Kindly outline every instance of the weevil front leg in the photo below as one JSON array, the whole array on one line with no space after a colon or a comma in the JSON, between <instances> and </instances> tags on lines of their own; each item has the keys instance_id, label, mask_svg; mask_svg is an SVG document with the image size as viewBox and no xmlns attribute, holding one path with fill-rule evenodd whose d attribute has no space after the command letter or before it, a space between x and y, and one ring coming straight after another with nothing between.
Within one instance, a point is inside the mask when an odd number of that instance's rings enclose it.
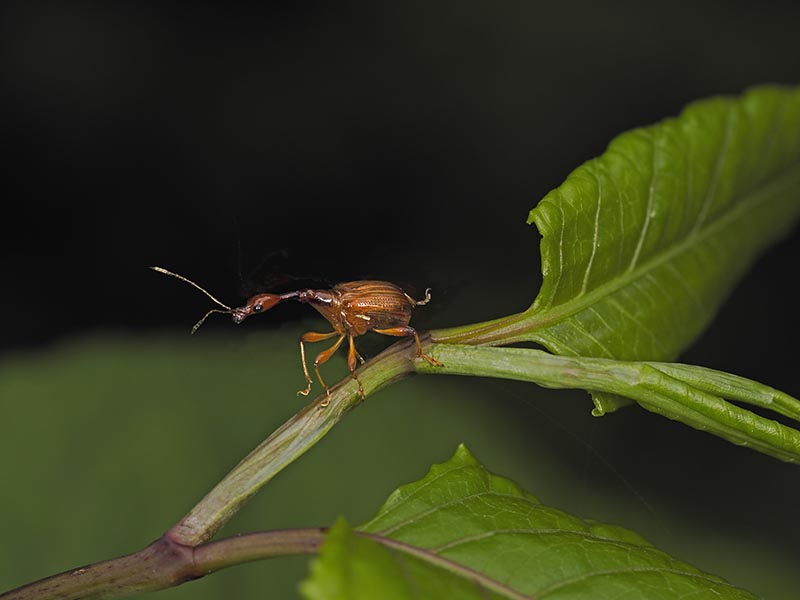
<instances>
[{"instance_id":1,"label":"weevil front leg","mask_svg":"<svg viewBox=\"0 0 800 600\"><path fill-rule=\"evenodd\" d=\"M340 334L340 339L329 349L320 353L316 358L314 364L315 370L320 383L326 390L329 398L330 394L319 373L318 366L328 360L338 348L341 344L345 336L335 331L328 333L307 332L300 338L300 348L303 371L307 384L306 388L297 392L297 393L305 396L309 394L312 386L312 380L308 372L304 346L304 342L316 342L325 340Z\"/></svg>"},{"instance_id":2,"label":"weevil front leg","mask_svg":"<svg viewBox=\"0 0 800 600\"><path fill-rule=\"evenodd\" d=\"M416 342L417 356L422 358L434 366L443 366L442 363L430 356L423 353L420 340L418 334L414 328L410 326L400 326L396 327L383 329L373 329L377 333L397 337L402 337L413 336Z\"/></svg>"},{"instance_id":3,"label":"weevil front leg","mask_svg":"<svg viewBox=\"0 0 800 600\"><path fill-rule=\"evenodd\" d=\"M342 343L346 335L342 334L335 344L328 349L319 353L315 359L314 364L315 372L319 381L321 386L325 389L326 397L319 405L322 408L327 407L330 402L331 394L330 390L322 378L319 368L320 365L328 361L338 349Z\"/></svg>"}]
</instances>

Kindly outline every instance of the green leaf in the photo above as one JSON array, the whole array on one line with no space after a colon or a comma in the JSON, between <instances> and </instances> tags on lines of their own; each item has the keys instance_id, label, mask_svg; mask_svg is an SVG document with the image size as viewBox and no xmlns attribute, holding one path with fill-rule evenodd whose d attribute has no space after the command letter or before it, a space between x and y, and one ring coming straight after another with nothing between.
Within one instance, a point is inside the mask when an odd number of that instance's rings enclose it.
<instances>
[{"instance_id":1,"label":"green leaf","mask_svg":"<svg viewBox=\"0 0 800 600\"><path fill-rule=\"evenodd\" d=\"M700 334L734 286L765 247L789 231L800 211L800 90L770 87L751 90L739 99L715 98L689 105L679 117L626 133L613 140L604 154L576 169L559 188L549 193L529 215L543 236L541 246L544 282L530 312L529 337L557 353L634 360L671 360Z\"/></svg>"},{"instance_id":2,"label":"green leaf","mask_svg":"<svg viewBox=\"0 0 800 600\"><path fill-rule=\"evenodd\" d=\"M706 368L676 363L645 362L583 357L565 357L534 349L493 347L452 344L435 344L428 351L442 366L419 365L422 372L496 377L535 382L544 387L585 389L590 391L634 400L646 409L723 438L736 444L746 446L788 462L800 463L800 431L728 401L733 400L776 412L793 419L800 420L800 400L757 382Z\"/></svg>"},{"instance_id":3,"label":"green leaf","mask_svg":"<svg viewBox=\"0 0 800 600\"><path fill-rule=\"evenodd\" d=\"M510 480L489 473L462 445L448 462L433 467L423 480L401 487L390 496L375 518L353 532L341 521L331 531L319 558L313 563L311 576L300 588L308 600L444 598L469 599L502 598L592 599L625 597L654 599L701 598L754 599L749 593L657 550L636 534L616 526L593 523L545 506Z\"/></svg>"},{"instance_id":4,"label":"green leaf","mask_svg":"<svg viewBox=\"0 0 800 600\"><path fill-rule=\"evenodd\" d=\"M703 331L727 296L761 252L791 229L800 212L800 88L757 87L738 98L717 97L690 104L679 117L624 133L612 141L605 153L575 169L561 186L547 194L529 216L541 234L543 285L532 306L524 313L487 323L431 333L435 342L504 345L521 341L538 342L556 354L634 360L671 361ZM617 397L594 392L597 415L614 409L621 403Z\"/></svg>"},{"instance_id":5,"label":"green leaf","mask_svg":"<svg viewBox=\"0 0 800 600\"><path fill-rule=\"evenodd\" d=\"M322 550L322 558L313 562L311 579L300 587L307 598L315 600L344 599L364 599L400 600L408 598L430 598L454 600L487 599L499 599L518 596L509 596L493 592L486 588L481 589L464 568L464 575L457 574L445 568L437 568L428 560L415 558L412 547L400 552L371 538L359 535L351 529L343 519L339 519L331 529Z\"/></svg>"}]
</instances>

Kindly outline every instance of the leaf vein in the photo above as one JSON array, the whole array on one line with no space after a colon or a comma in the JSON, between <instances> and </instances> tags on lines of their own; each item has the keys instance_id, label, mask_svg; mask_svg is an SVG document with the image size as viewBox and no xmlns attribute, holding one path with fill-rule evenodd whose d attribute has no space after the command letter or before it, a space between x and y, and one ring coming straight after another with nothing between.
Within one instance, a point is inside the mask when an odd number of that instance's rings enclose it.
<instances>
[{"instance_id":1,"label":"leaf vein","mask_svg":"<svg viewBox=\"0 0 800 600\"><path fill-rule=\"evenodd\" d=\"M669 263L668 268L669 272L673 273L676 279L692 302L696 305L698 309L703 310L704 306L702 301L696 294L681 272L677 268L674 263Z\"/></svg>"},{"instance_id":2,"label":"leaf vein","mask_svg":"<svg viewBox=\"0 0 800 600\"><path fill-rule=\"evenodd\" d=\"M408 525L412 525L418 521L442 510L456 506L463 505L465 501L483 497L491 497L505 499L513 499L528 503L530 507L539 510L546 509L541 504L523 496L502 493L487 489L480 492L462 496L455 500L444 502L426 510L420 511L405 519L398 521L390 527L378 531L383 535L390 535L395 533ZM468 467L459 467L463 469Z\"/></svg>"},{"instance_id":3,"label":"leaf vein","mask_svg":"<svg viewBox=\"0 0 800 600\"><path fill-rule=\"evenodd\" d=\"M637 551L668 556L663 552L654 547L624 541L595 534L589 530L561 529L535 529L509 528L505 529L497 529L457 539L439 546L428 548L432 551L439 553L467 544L478 542L500 535L543 536L554 536L574 537L584 540L611 545L625 550L636 549Z\"/></svg>"},{"instance_id":4,"label":"leaf vein","mask_svg":"<svg viewBox=\"0 0 800 600\"><path fill-rule=\"evenodd\" d=\"M644 220L633 256L627 270L632 271L636 266L639 260L649 228L651 222L657 177L656 176L656 169L658 145L658 129L655 129L652 141L651 168L650 178L648 188L648 196Z\"/></svg>"},{"instance_id":5,"label":"leaf vein","mask_svg":"<svg viewBox=\"0 0 800 600\"><path fill-rule=\"evenodd\" d=\"M476 465L463 465L458 467L443 471L435 475L429 475L419 483L419 485L410 493L404 495L396 501L393 505L389 506L384 505L380 513L382 519L394 512L404 504L426 488L435 483L440 479L459 471L474 469ZM397 529L397 525L395 527L384 530L381 530L385 533L389 533Z\"/></svg>"},{"instance_id":6,"label":"leaf vein","mask_svg":"<svg viewBox=\"0 0 800 600\"><path fill-rule=\"evenodd\" d=\"M547 588L542 589L537 592L540 599L554 592L560 591L569 586L574 584L581 583L588 579L612 576L621 576L642 573L671 574L681 576L726 588L729 590L739 590L741 589L717 577L699 572L693 572L674 569L651 567L634 567L626 569L611 569L588 572L578 576L560 581Z\"/></svg>"},{"instance_id":7,"label":"leaf vein","mask_svg":"<svg viewBox=\"0 0 800 600\"><path fill-rule=\"evenodd\" d=\"M636 324L639 332L644 332L663 353L667 353L667 350L660 339L647 324L636 317L629 311L617 300L610 297L609 302L618 309L620 313Z\"/></svg>"},{"instance_id":8,"label":"leaf vein","mask_svg":"<svg viewBox=\"0 0 800 600\"><path fill-rule=\"evenodd\" d=\"M603 193L601 181L593 169L592 174L596 181L598 192L595 214L592 247L591 254L585 271L580 295L585 294L587 290L590 276L599 244L599 225L602 206Z\"/></svg>"},{"instance_id":9,"label":"leaf vein","mask_svg":"<svg viewBox=\"0 0 800 600\"><path fill-rule=\"evenodd\" d=\"M726 112L723 138L716 156L711 178L706 189L702 204L693 228L689 237L696 235L704 225L718 186L724 161L728 152L730 142L732 123L732 114L735 109L731 107Z\"/></svg>"},{"instance_id":10,"label":"leaf vein","mask_svg":"<svg viewBox=\"0 0 800 600\"><path fill-rule=\"evenodd\" d=\"M610 357L614 356L610 349L597 338L593 333L588 330L583 322L578 320L569 320L567 323L582 334L585 338L590 340L603 351L604 355Z\"/></svg>"}]
</instances>

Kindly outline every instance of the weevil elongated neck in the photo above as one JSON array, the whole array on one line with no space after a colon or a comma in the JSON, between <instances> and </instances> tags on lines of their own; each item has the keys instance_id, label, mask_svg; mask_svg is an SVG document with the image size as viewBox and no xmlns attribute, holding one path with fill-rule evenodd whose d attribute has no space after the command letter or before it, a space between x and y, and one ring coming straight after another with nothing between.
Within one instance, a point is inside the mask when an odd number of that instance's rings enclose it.
<instances>
[{"instance_id":1,"label":"weevil elongated neck","mask_svg":"<svg viewBox=\"0 0 800 600\"><path fill-rule=\"evenodd\" d=\"M297 299L299 302L306 303L316 306L331 306L337 303L338 295L334 290L321 290L305 289L297 292Z\"/></svg>"}]
</instances>

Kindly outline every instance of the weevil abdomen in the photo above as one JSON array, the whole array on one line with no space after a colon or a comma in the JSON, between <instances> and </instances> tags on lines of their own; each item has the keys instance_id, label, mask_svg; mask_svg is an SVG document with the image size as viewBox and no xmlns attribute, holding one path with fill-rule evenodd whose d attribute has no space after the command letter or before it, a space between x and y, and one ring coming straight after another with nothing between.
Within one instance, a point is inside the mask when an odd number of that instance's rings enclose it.
<instances>
[{"instance_id":1,"label":"weevil abdomen","mask_svg":"<svg viewBox=\"0 0 800 600\"><path fill-rule=\"evenodd\" d=\"M339 305L348 327L357 335L361 335L370 330L408 325L411 319L413 304L410 298L397 286L389 282L368 280L342 283L334 286L333 291L338 295Z\"/></svg>"}]
</instances>

